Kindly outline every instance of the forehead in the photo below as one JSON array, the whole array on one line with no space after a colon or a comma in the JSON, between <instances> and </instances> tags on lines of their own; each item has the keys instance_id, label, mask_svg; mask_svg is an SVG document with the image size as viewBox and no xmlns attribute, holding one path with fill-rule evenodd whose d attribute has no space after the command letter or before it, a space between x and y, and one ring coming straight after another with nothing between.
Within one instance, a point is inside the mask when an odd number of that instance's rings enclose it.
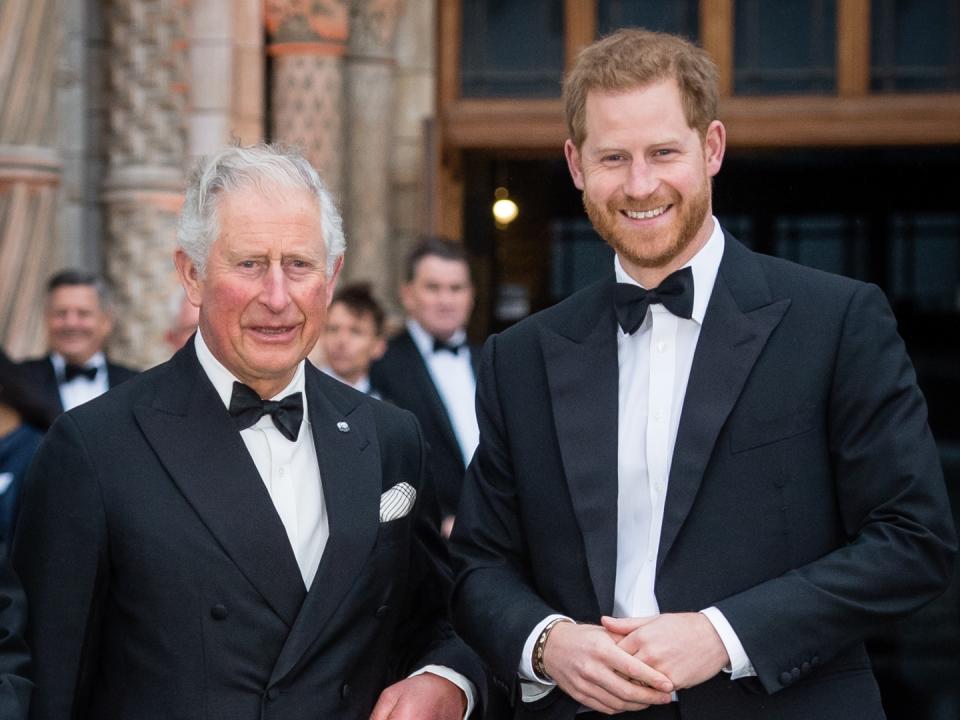
<instances>
[{"instance_id":1,"label":"forehead","mask_svg":"<svg viewBox=\"0 0 960 720\"><path fill-rule=\"evenodd\" d=\"M414 282L420 281L436 283L469 284L469 270L466 262L441 257L436 255L427 255L418 262L414 271Z\"/></svg>"},{"instance_id":2,"label":"forehead","mask_svg":"<svg viewBox=\"0 0 960 720\"><path fill-rule=\"evenodd\" d=\"M687 123L679 89L675 80L670 78L647 85L616 92L592 90L588 93L585 106L586 141L603 141L607 136L642 137L666 133L678 133L695 132Z\"/></svg>"},{"instance_id":3,"label":"forehead","mask_svg":"<svg viewBox=\"0 0 960 720\"><path fill-rule=\"evenodd\" d=\"M267 250L294 245L300 250L311 249L322 253L324 249L320 208L314 197L307 190L279 188L243 188L221 194L217 207L220 232L217 243L236 249L254 250L260 248Z\"/></svg>"},{"instance_id":4,"label":"forehead","mask_svg":"<svg viewBox=\"0 0 960 720\"><path fill-rule=\"evenodd\" d=\"M353 323L361 325L368 325L372 328L375 323L371 312L360 310L355 310L342 301L334 301L330 306L328 313L328 323L345 324Z\"/></svg>"},{"instance_id":5,"label":"forehead","mask_svg":"<svg viewBox=\"0 0 960 720\"><path fill-rule=\"evenodd\" d=\"M88 285L64 285L54 289L49 295L48 303L51 308L66 308L70 307L96 310L100 308L99 297L95 287Z\"/></svg>"}]
</instances>

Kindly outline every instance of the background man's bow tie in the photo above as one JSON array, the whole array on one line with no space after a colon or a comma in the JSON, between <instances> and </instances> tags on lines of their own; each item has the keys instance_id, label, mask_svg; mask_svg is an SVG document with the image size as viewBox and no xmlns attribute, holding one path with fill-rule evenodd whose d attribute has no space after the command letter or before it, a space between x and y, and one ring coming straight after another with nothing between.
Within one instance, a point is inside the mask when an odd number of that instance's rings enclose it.
<instances>
[{"instance_id":1,"label":"background man's bow tie","mask_svg":"<svg viewBox=\"0 0 960 720\"><path fill-rule=\"evenodd\" d=\"M64 368L64 381L69 382L78 377L82 376L90 380L95 380L99 368L95 366L88 367L71 363L67 363Z\"/></svg>"}]
</instances>

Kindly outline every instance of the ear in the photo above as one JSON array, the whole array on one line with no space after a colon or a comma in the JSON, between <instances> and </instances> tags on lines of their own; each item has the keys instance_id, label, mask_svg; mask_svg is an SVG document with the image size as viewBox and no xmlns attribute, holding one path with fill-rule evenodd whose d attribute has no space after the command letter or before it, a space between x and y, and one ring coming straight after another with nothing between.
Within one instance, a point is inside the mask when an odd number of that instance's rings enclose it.
<instances>
[{"instance_id":1,"label":"ear","mask_svg":"<svg viewBox=\"0 0 960 720\"><path fill-rule=\"evenodd\" d=\"M703 143L704 147L706 167L709 176L712 177L718 173L721 167L725 151L726 134L724 125L718 120L714 120L709 124Z\"/></svg>"},{"instance_id":2,"label":"ear","mask_svg":"<svg viewBox=\"0 0 960 720\"><path fill-rule=\"evenodd\" d=\"M402 305L408 315L412 314L412 308L414 303L412 285L412 281L401 284L399 288L399 297Z\"/></svg>"},{"instance_id":3,"label":"ear","mask_svg":"<svg viewBox=\"0 0 960 720\"><path fill-rule=\"evenodd\" d=\"M202 298L201 286L201 282L198 270L194 262L182 249L178 248L175 252L174 261L178 276L190 303L197 307L200 307Z\"/></svg>"},{"instance_id":4,"label":"ear","mask_svg":"<svg viewBox=\"0 0 960 720\"><path fill-rule=\"evenodd\" d=\"M344 258L342 255L337 261L334 270L327 283L326 292L326 307L329 308L334 296L337 281L344 262Z\"/></svg>"},{"instance_id":5,"label":"ear","mask_svg":"<svg viewBox=\"0 0 960 720\"><path fill-rule=\"evenodd\" d=\"M580 190L584 190L583 173L580 152L574 144L572 140L568 138L564 144L564 152L570 174L575 186Z\"/></svg>"},{"instance_id":6,"label":"ear","mask_svg":"<svg viewBox=\"0 0 960 720\"><path fill-rule=\"evenodd\" d=\"M371 362L378 360L383 356L386 350L386 340L382 337L378 337L377 340L372 349L370 358Z\"/></svg>"}]
</instances>

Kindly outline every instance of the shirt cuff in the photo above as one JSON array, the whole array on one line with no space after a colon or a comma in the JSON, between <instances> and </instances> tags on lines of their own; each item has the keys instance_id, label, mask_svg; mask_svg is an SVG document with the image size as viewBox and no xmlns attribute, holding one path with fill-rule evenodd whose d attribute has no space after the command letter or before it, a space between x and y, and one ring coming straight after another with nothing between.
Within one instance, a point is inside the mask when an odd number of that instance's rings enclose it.
<instances>
[{"instance_id":1,"label":"shirt cuff","mask_svg":"<svg viewBox=\"0 0 960 720\"><path fill-rule=\"evenodd\" d=\"M700 612L710 621L720 638L730 659L730 665L723 668L723 671L731 674L731 680L736 680L748 677L755 677L757 674L745 650L736 633L726 618L718 608L712 606Z\"/></svg>"},{"instance_id":2,"label":"shirt cuff","mask_svg":"<svg viewBox=\"0 0 960 720\"><path fill-rule=\"evenodd\" d=\"M557 686L554 682L543 682L538 678L533 669L532 658L533 652L536 642L544 628L550 623L558 619L573 620L561 614L553 614L548 616L535 626L529 635L524 645L518 669L518 674L521 681L521 698L523 702L532 702L545 696Z\"/></svg>"},{"instance_id":3,"label":"shirt cuff","mask_svg":"<svg viewBox=\"0 0 960 720\"><path fill-rule=\"evenodd\" d=\"M464 716L464 720L468 720L475 707L476 701L476 690L474 684L465 676L445 666L437 665L428 665L413 673L408 677L413 677L425 673L433 674L443 678L449 681L458 687L465 693L467 700L466 710Z\"/></svg>"}]
</instances>

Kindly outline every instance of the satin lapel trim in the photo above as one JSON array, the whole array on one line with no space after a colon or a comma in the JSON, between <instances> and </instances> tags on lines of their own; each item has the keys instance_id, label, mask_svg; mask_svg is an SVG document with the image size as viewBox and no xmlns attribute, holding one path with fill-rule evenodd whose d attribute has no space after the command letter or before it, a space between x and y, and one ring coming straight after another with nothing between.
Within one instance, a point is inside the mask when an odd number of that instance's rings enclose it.
<instances>
[{"instance_id":1,"label":"satin lapel trim","mask_svg":"<svg viewBox=\"0 0 960 720\"><path fill-rule=\"evenodd\" d=\"M375 426L370 409L365 403L345 410L344 396L338 396L338 404L333 403L320 388L319 372L310 367L307 379L308 406L318 459L330 533L312 586L276 663L271 678L271 684L279 681L293 670L328 627L328 622L357 580L362 576L379 528L379 504L382 482L379 447L375 441ZM350 431L344 433L337 427L340 422L347 422Z\"/></svg>"},{"instance_id":2,"label":"satin lapel trim","mask_svg":"<svg viewBox=\"0 0 960 720\"><path fill-rule=\"evenodd\" d=\"M408 332L404 337L411 372L418 377L418 384L424 388L432 412L435 416L446 441L456 457L461 458L462 452L458 442L448 413L424 358Z\"/></svg>"},{"instance_id":3,"label":"satin lapel trim","mask_svg":"<svg viewBox=\"0 0 960 720\"><path fill-rule=\"evenodd\" d=\"M560 333L546 326L541 326L541 338L560 453L574 509L583 539L588 567L600 613L612 613L616 574L618 481L617 476L618 371L617 336L611 291L608 304L601 299L584 309L590 321L579 325L591 328L584 338L576 333Z\"/></svg>"},{"instance_id":4,"label":"satin lapel trim","mask_svg":"<svg viewBox=\"0 0 960 720\"><path fill-rule=\"evenodd\" d=\"M174 373L158 386L157 400L152 406L142 405L134 407L134 414L145 436L176 485L213 536L251 584L288 626L293 624L306 593L301 574L284 528L255 465L225 407L192 354L195 373ZM171 398L184 398L184 412L171 411Z\"/></svg>"},{"instance_id":5,"label":"satin lapel trim","mask_svg":"<svg viewBox=\"0 0 960 720\"><path fill-rule=\"evenodd\" d=\"M746 311L740 310L722 271L718 276L697 345L681 414L672 462L660 541L657 566L659 572L692 506L719 434L769 336L779 323L790 304L787 298Z\"/></svg>"}]
</instances>

